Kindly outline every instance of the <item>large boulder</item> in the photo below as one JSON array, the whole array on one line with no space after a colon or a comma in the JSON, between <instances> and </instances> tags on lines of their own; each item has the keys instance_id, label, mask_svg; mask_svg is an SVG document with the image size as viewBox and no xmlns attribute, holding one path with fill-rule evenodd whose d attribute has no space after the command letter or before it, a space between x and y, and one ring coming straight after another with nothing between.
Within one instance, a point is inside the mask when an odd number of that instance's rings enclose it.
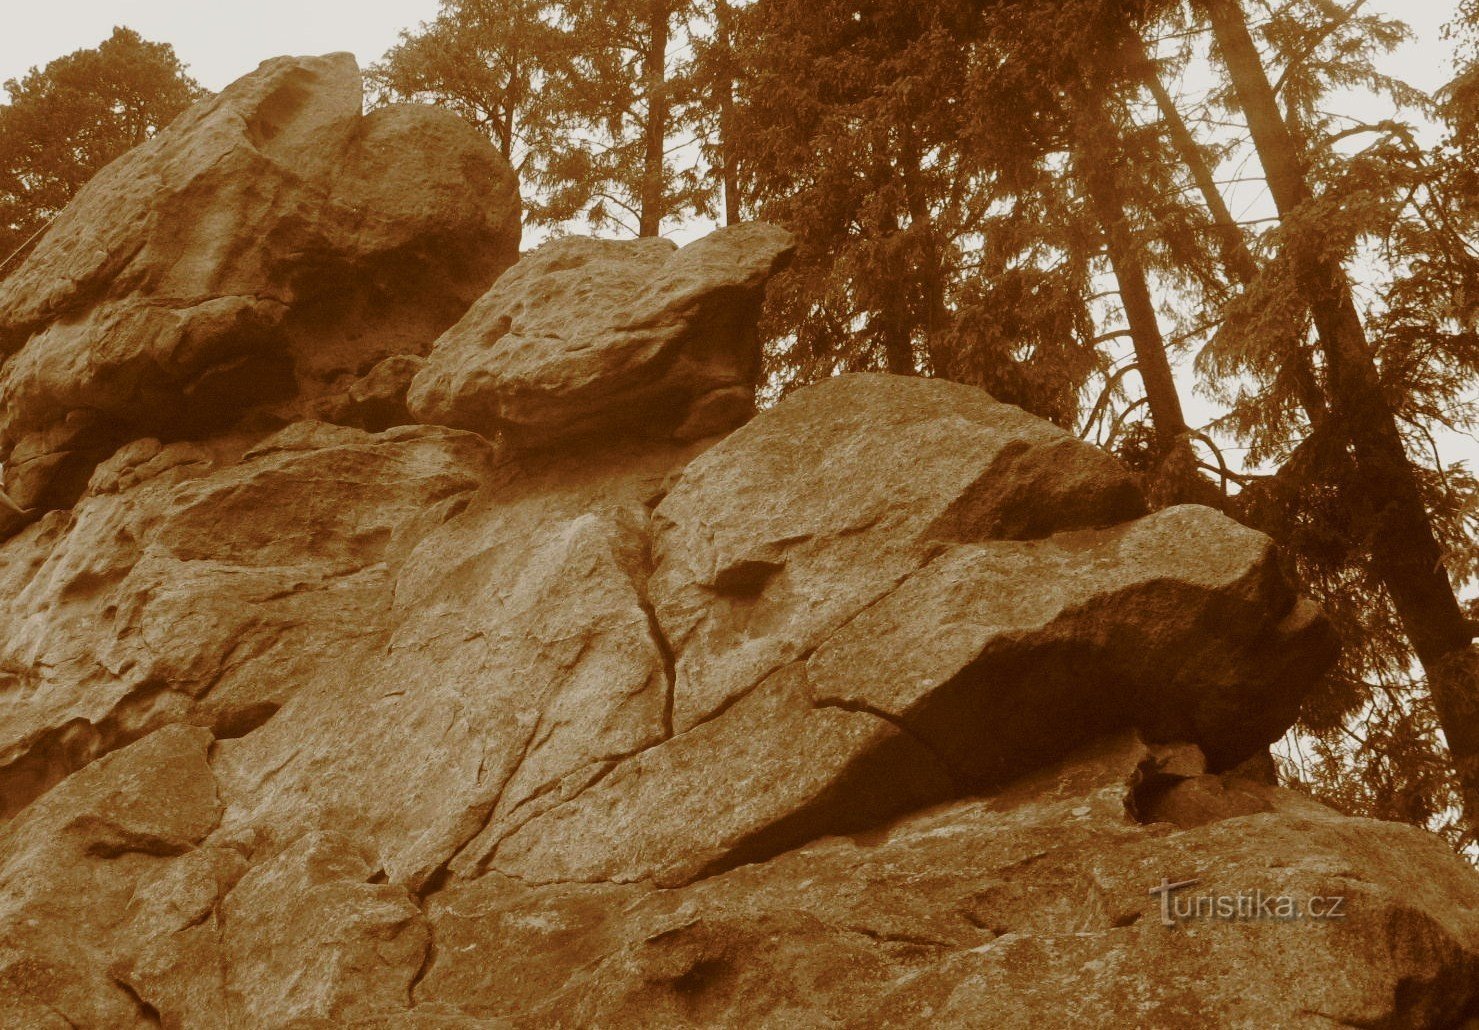
<instances>
[{"instance_id":1,"label":"large boulder","mask_svg":"<svg viewBox=\"0 0 1479 1030\"><path fill-rule=\"evenodd\" d=\"M169 128L101 171L62 213L23 264L0 283L0 354L12 355L0 375L0 454L7 491L20 507L45 510L72 506L98 463L131 438L195 438L221 430L255 407L281 418L329 413L352 382L391 354L421 353L517 258L521 212L512 169L483 137L451 113L428 107L391 106L364 115L360 74L351 55L276 59L180 116Z\"/></svg>"},{"instance_id":2,"label":"large boulder","mask_svg":"<svg viewBox=\"0 0 1479 1030\"><path fill-rule=\"evenodd\" d=\"M793 247L788 233L761 223L728 227L680 249L665 239L613 241L570 236L547 243L518 263L436 345L427 364L414 380L408 402L417 419L485 433L504 432L521 447L541 446L583 435L617 432L692 440L735 427L752 414L760 351L755 326L765 282L789 259Z\"/></svg>"},{"instance_id":3,"label":"large boulder","mask_svg":"<svg viewBox=\"0 0 1479 1030\"><path fill-rule=\"evenodd\" d=\"M672 441L613 432L541 450L430 425L380 431L300 422L264 440L233 433L200 442L134 441L102 464L73 512L53 512L4 545L4 743L1 895L24 899L1 923L19 1020L57 1011L78 1022L214 1025L528 1019L540 1024L628 1024L649 1010L676 1024L865 1020L874 1009L905 1025L933 1007L961 1024L976 1001L956 990L1016 990L1021 961L1056 971L1033 989L1041 1012L1084 988L1075 970L1101 948L1120 992L1136 992L1132 956L1163 962L1144 892L1190 848L1251 889L1270 882L1260 862L1339 854L1358 864L1374 927L1396 919L1406 951L1321 1010L1382 1015L1387 984L1425 976L1421 1005L1461 1011L1476 946L1462 866L1410 830L1380 829L1407 867L1348 852L1358 832L1332 813L1227 774L1287 729L1303 691L1333 656L1324 623L1280 577L1268 540L1205 508L1147 512L1130 474L1103 453L978 391L942 382L850 375L799 391L722 440ZM35 843L88 792L126 793L146 768L150 793L209 789L203 829L87 833L61 851ZM1209 942L1197 970L1284 954L1291 929ZM1094 907L1072 949L1022 899L1040 894L1058 911L1094 882ZM872 898L925 876L931 888L891 914ZM106 884L107 905L84 917L75 908L79 877ZM1330 889L1321 857L1292 888ZM1431 898L1410 898L1405 875L1439 878ZM1112 756L1045 766L1113 739ZM70 921L66 948L41 944L59 919ZM1075 831L1036 859L1069 818ZM1118 1016L1119 993L1094 1003Z\"/></svg>"},{"instance_id":4,"label":"large boulder","mask_svg":"<svg viewBox=\"0 0 1479 1030\"><path fill-rule=\"evenodd\" d=\"M1134 724L1158 739L1194 741L1227 768L1279 738L1297 715L1299 699L1335 654L1326 624L1282 581L1269 540L1207 509L1184 507L1147 515L1127 471L1102 452L973 389L937 381L860 374L802 389L693 461L652 513L652 565L644 588L671 664L666 740L620 761L592 787L547 812L492 819L451 866L465 876L493 869L529 882L654 879L672 884L782 851L823 834L857 831L913 807L1002 783L1105 733Z\"/></svg>"},{"instance_id":5,"label":"large boulder","mask_svg":"<svg viewBox=\"0 0 1479 1030\"><path fill-rule=\"evenodd\" d=\"M1195 751L1153 749L1131 735L1112 737L989 796L956 801L862 834L820 838L783 855L668 890L646 883L570 882L535 885L497 873L448 886L425 905L437 947L414 995L419 1012L449 1012L521 1026L835 1027L1155 1027L1456 1027L1479 1013L1479 877L1435 838L1411 827L1343 817L1298 795L1242 777L1195 774ZM1194 786L1216 802L1202 805L1208 821L1175 821L1148 800L1148 783L1168 794ZM1152 891L1191 880L1175 893Z\"/></svg>"}]
</instances>

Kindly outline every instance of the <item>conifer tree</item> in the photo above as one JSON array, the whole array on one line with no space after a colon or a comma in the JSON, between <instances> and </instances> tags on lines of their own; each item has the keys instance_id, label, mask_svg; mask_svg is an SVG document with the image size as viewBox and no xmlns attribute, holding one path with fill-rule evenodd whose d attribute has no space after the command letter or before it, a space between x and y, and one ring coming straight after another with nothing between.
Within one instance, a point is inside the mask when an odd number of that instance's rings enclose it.
<instances>
[{"instance_id":1,"label":"conifer tree","mask_svg":"<svg viewBox=\"0 0 1479 1030\"><path fill-rule=\"evenodd\" d=\"M530 223L557 227L572 225L639 236L657 236L667 218L709 210L720 186L706 170L676 161L675 153L689 143L697 113L691 80L691 0L444 0L438 17L403 38L371 71L382 102L407 99L446 105L485 131L520 173Z\"/></svg>"},{"instance_id":2,"label":"conifer tree","mask_svg":"<svg viewBox=\"0 0 1479 1030\"><path fill-rule=\"evenodd\" d=\"M1359 311L1344 263L1371 225L1351 221L1349 204L1363 194L1339 182L1322 190L1315 164L1321 153L1310 137L1317 85L1299 74L1302 62L1353 21L1355 9L1321 5L1323 17L1296 51L1286 53L1286 71L1280 83L1271 80L1238 0L1199 0L1200 11L1208 20L1242 115L1247 121L1281 225L1273 277L1308 311L1317 343L1330 427L1321 451L1323 479L1334 484L1340 519L1356 528L1350 537L1373 584L1387 599L1413 654L1425 670L1426 686L1445 737L1469 818L1479 817L1479 657L1472 648L1473 629L1445 565L1444 536L1420 467L1410 456L1399 417L1416 384L1395 379L1392 362L1378 363L1384 349L1403 362L1390 340L1373 342ZM1374 197L1369 182L1363 196Z\"/></svg>"}]
</instances>

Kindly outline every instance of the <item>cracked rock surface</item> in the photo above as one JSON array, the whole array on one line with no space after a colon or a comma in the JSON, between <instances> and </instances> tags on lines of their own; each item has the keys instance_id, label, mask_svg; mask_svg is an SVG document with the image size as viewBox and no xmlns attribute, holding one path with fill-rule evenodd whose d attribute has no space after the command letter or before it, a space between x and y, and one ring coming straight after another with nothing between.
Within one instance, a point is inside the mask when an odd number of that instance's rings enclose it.
<instances>
[{"instance_id":1,"label":"cracked rock surface","mask_svg":"<svg viewBox=\"0 0 1479 1030\"><path fill-rule=\"evenodd\" d=\"M194 438L228 428L255 409L261 418L330 417L354 404L353 383L391 355L422 353L518 255L520 206L512 169L476 131L448 112L422 106L390 106L364 115L360 72L348 53L316 58L278 58L182 115L168 129L107 167L77 195L22 265L0 283L0 354L11 355L0 372L0 454L7 492L23 509L71 508L97 464L130 438Z\"/></svg>"},{"instance_id":2,"label":"cracked rock surface","mask_svg":"<svg viewBox=\"0 0 1479 1030\"><path fill-rule=\"evenodd\" d=\"M542 446L576 437L617 433L693 440L731 429L752 415L760 346L755 329L765 282L789 260L794 246L788 233L769 225L754 223L726 227L682 248L662 238L622 241L569 237L553 240L522 258L440 341L410 387L409 409L418 419L486 433L501 432L521 446Z\"/></svg>"},{"instance_id":3,"label":"cracked rock surface","mask_svg":"<svg viewBox=\"0 0 1479 1030\"><path fill-rule=\"evenodd\" d=\"M72 483L0 542L0 1025L32 1027L1458 1026L1479 1015L1479 877L1435 838L1409 827L1347 818L1266 781L1267 747L1293 724L1303 693L1335 657L1326 622L1283 576L1269 541L1206 508L1148 510L1132 475L1104 453L977 390L941 381L852 374L806 388L753 417L756 306L790 242L768 226L735 226L688 247L567 240L540 248L508 271L507 194L472 197L467 184L502 168L434 111L360 116L354 66L340 57L272 62L104 173L0 294L6 406L0 429L19 483ZM172 311L207 336L226 322L193 320L223 297L261 294L265 267L283 274L271 336L290 379L277 401L244 394L231 419L172 422L197 379L257 346L229 333L197 352L123 327L132 312ZM1157 884L1194 880L1184 896L1342 897L1340 919L1165 917ZM225 233L158 260L177 170L208 158ZM379 293L383 257L443 284L419 299ZM142 214L83 245L83 213L133 203ZM371 155L439 154L430 171L378 169ZM106 412L107 433L79 428L70 404ZM274 215L246 219L228 196L255 196ZM292 268L338 269L305 293ZM470 249L431 246L444 228Z\"/></svg>"}]
</instances>

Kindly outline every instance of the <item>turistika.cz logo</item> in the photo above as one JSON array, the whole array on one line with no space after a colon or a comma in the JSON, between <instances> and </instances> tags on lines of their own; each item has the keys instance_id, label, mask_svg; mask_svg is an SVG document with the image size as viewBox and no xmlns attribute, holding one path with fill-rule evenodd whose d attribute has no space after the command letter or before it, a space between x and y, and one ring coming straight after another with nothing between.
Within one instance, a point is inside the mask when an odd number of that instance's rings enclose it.
<instances>
[{"instance_id":1,"label":"turistika.cz logo","mask_svg":"<svg viewBox=\"0 0 1479 1030\"><path fill-rule=\"evenodd\" d=\"M1161 922L1168 927L1195 920L1245 921L1264 920L1296 921L1301 920L1335 920L1345 918L1345 896L1318 896L1300 897L1283 894L1268 894L1260 889L1240 891L1228 894L1190 894L1185 891L1201 883L1197 878L1174 882L1164 878L1162 882L1148 891L1152 896L1160 895Z\"/></svg>"}]
</instances>

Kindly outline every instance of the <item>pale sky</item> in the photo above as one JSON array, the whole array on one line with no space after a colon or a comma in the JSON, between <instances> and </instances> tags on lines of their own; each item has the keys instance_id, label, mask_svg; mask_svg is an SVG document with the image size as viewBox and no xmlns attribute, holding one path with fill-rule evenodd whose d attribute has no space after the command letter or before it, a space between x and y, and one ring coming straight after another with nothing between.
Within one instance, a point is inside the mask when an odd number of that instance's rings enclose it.
<instances>
[{"instance_id":1,"label":"pale sky","mask_svg":"<svg viewBox=\"0 0 1479 1030\"><path fill-rule=\"evenodd\" d=\"M1 1L6 7L0 39L0 80L13 78L60 55L97 44L110 35L114 25L127 25L151 40L171 43L194 77L214 91L255 68L263 59L284 54L318 54L345 50L355 53L363 66L379 58L396 40L398 31L435 16L437 0L73 0Z\"/></svg>"},{"instance_id":2,"label":"pale sky","mask_svg":"<svg viewBox=\"0 0 1479 1030\"><path fill-rule=\"evenodd\" d=\"M198 80L216 91L269 57L285 54L314 54L345 50L355 53L363 66L378 58L396 39L398 31L435 16L437 0L111 0L45 0L23 3L19 0L0 0L6 7L0 39L0 80L12 78L67 52L99 44L117 24L132 27L151 40L170 42ZM1431 88L1445 81L1451 66L1438 30L1452 14L1457 0L1369 0L1368 9L1393 14L1407 20L1420 36L1388 66L1419 87Z\"/></svg>"}]
</instances>

